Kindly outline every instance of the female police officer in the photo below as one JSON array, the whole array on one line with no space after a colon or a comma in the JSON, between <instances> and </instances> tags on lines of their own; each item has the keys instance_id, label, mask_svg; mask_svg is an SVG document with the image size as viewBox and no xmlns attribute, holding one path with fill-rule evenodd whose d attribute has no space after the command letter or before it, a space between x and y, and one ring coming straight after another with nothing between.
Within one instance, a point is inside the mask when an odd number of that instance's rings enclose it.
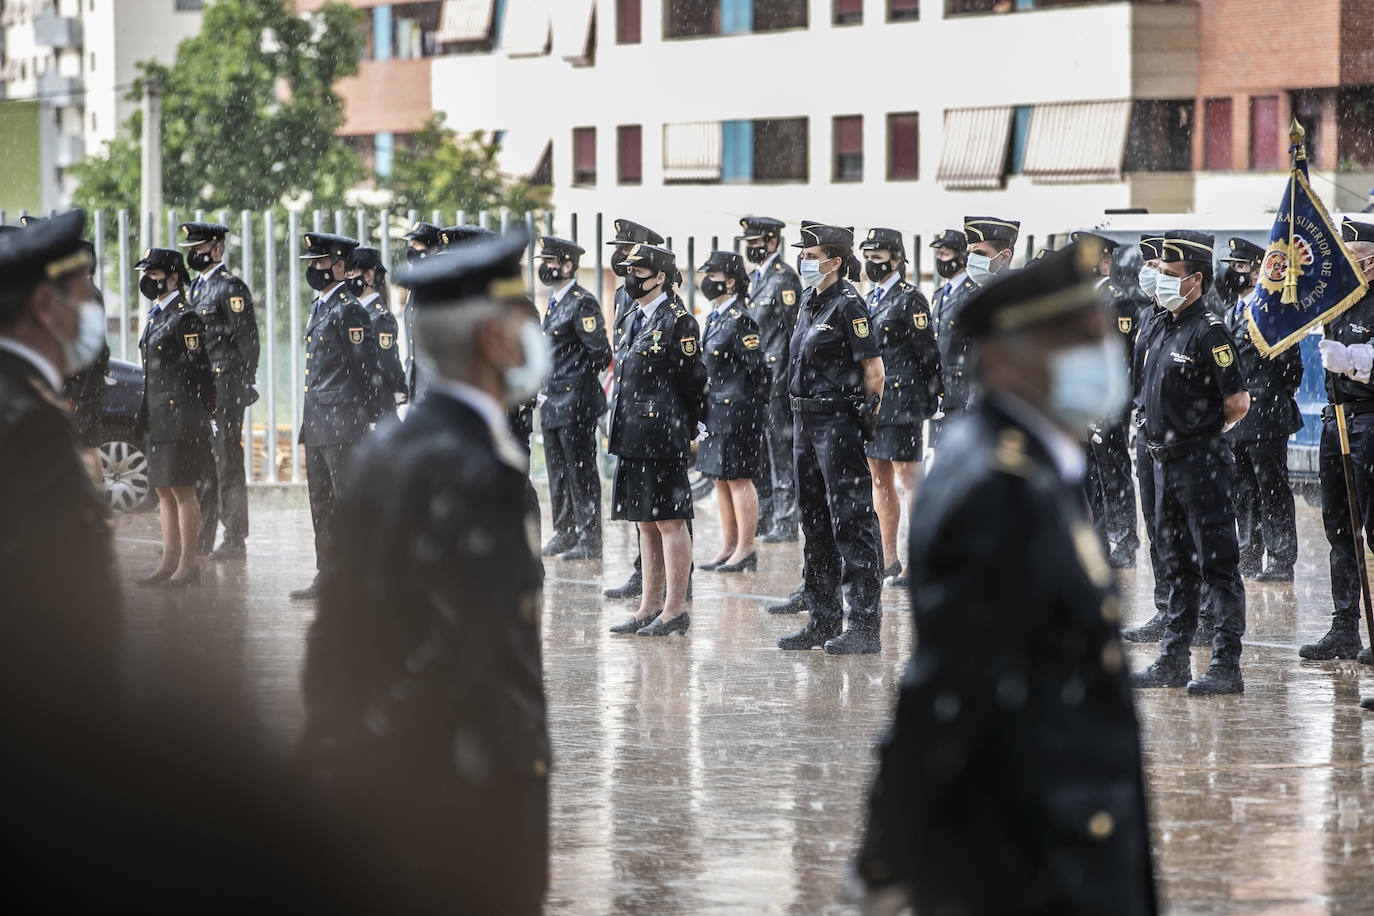
<instances>
[{"instance_id":1,"label":"female police officer","mask_svg":"<svg viewBox=\"0 0 1374 916\"><path fill-rule=\"evenodd\" d=\"M905 257L901 233L890 228L873 228L859 247L864 251L866 275L875 285L868 297L872 335L879 345L885 374L877 437L865 447L873 480L873 496L881 534L884 576L899 577L901 568L896 547L902 502L897 492L894 477L899 478L908 503L915 498L923 450L922 423L935 412L943 389L939 351L926 298L918 288L904 279ZM897 577L893 584L905 584Z\"/></svg>"},{"instance_id":2,"label":"female police officer","mask_svg":"<svg viewBox=\"0 0 1374 916\"><path fill-rule=\"evenodd\" d=\"M699 287L706 298L714 301L714 309L707 319L702 344L709 385L705 421L707 436L698 447L697 465L702 474L714 480L721 518L723 545L713 561L700 567L729 573L756 570L757 556L754 547L759 505L753 479L758 471L765 410L770 391L758 326L745 307L749 281L742 257L732 252L714 251L699 269L705 275Z\"/></svg>"},{"instance_id":3,"label":"female police officer","mask_svg":"<svg viewBox=\"0 0 1374 916\"><path fill-rule=\"evenodd\" d=\"M686 522L693 514L691 489L687 474L687 458L702 412L706 373L701 360L698 323L685 308L674 303L671 284L677 273L674 254L666 249L640 243L626 255L625 290L637 305L621 318L616 335L614 400L610 418L609 451L618 457L612 488L613 518L637 522L643 574L642 598L638 613L611 631L657 637L686 632L690 621L684 607L691 564L691 537Z\"/></svg>"},{"instance_id":4,"label":"female police officer","mask_svg":"<svg viewBox=\"0 0 1374 916\"><path fill-rule=\"evenodd\" d=\"M862 443L874 437L884 378L883 363L870 326L870 316L855 288L841 277L857 278L859 265L853 254L853 229L803 221L801 231L799 272L808 287L800 301L798 322L790 347L789 383L795 430L794 463L805 545L802 589L784 604L769 609L776 613L798 612L804 604L812 615L803 630L777 640L782 649L808 649L822 645L831 654L876 653L880 648L880 548L872 501L872 481ZM849 592L850 628L843 633L842 585Z\"/></svg>"},{"instance_id":5,"label":"female police officer","mask_svg":"<svg viewBox=\"0 0 1374 916\"><path fill-rule=\"evenodd\" d=\"M215 395L211 369L203 346L205 323L184 299L183 289L189 278L179 250L154 248L147 250L135 267L144 272L138 289L153 305L140 345L144 372L144 393L135 428L147 438L148 480L158 494L163 551L160 564L139 584L184 587L200 582L196 561L201 515L195 492L195 484L208 470Z\"/></svg>"}]
</instances>

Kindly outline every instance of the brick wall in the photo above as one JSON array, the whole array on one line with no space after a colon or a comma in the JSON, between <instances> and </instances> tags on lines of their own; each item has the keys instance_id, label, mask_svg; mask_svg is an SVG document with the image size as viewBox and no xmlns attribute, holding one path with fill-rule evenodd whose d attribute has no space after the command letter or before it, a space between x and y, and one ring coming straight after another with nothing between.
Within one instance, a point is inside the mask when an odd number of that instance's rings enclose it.
<instances>
[{"instance_id":1,"label":"brick wall","mask_svg":"<svg viewBox=\"0 0 1374 916\"><path fill-rule=\"evenodd\" d=\"M1370 21L1356 27L1367 34L1362 50L1352 47L1352 54L1374 55L1369 46L1374 32L1374 13L1368 0L1227 0L1199 0L1199 96L1214 97L1244 93L1265 94L1274 87L1297 88L1329 87L1362 81L1342 77L1343 42L1341 33L1343 9L1365 8L1357 19ZM1354 22L1357 17L1348 14L1347 21Z\"/></svg>"},{"instance_id":2,"label":"brick wall","mask_svg":"<svg viewBox=\"0 0 1374 916\"><path fill-rule=\"evenodd\" d=\"M1367 0L1341 0L1342 11L1340 64L1343 77L1342 82L1347 85L1374 84L1374 5Z\"/></svg>"}]
</instances>

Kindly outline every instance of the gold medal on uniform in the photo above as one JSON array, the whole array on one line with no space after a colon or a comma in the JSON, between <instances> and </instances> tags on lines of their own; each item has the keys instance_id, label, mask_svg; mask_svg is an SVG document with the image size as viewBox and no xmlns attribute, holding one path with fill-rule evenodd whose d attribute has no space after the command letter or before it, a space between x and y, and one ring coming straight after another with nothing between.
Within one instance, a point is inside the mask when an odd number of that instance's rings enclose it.
<instances>
[{"instance_id":1,"label":"gold medal on uniform","mask_svg":"<svg viewBox=\"0 0 1374 916\"><path fill-rule=\"evenodd\" d=\"M661 330L655 330L653 333L653 342L650 348L651 352L660 352L662 348L659 345L659 341L662 335Z\"/></svg>"}]
</instances>

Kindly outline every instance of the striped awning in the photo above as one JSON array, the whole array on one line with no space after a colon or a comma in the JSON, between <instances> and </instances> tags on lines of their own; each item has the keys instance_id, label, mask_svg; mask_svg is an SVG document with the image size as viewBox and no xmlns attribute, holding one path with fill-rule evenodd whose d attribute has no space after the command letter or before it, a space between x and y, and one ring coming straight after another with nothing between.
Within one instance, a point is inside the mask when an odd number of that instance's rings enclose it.
<instances>
[{"instance_id":1,"label":"striped awning","mask_svg":"<svg viewBox=\"0 0 1374 916\"><path fill-rule=\"evenodd\" d=\"M553 52L555 56L574 64L590 63L592 43L592 29L595 0L558 0L553 16L553 31L554 37Z\"/></svg>"},{"instance_id":2,"label":"striped awning","mask_svg":"<svg viewBox=\"0 0 1374 916\"><path fill-rule=\"evenodd\" d=\"M665 124L663 128L663 161L664 179L668 181L707 181L720 179L722 166L722 129L720 121L708 121Z\"/></svg>"},{"instance_id":3,"label":"striped awning","mask_svg":"<svg viewBox=\"0 0 1374 916\"><path fill-rule=\"evenodd\" d=\"M494 0L444 0L441 12L439 27L435 37L438 42L466 42L486 40L490 34L494 4Z\"/></svg>"},{"instance_id":4,"label":"striped awning","mask_svg":"<svg viewBox=\"0 0 1374 916\"><path fill-rule=\"evenodd\" d=\"M1010 135L1013 109L1009 107L950 109L945 111L942 149L936 180L950 188L961 189L993 188L1000 185L1004 172Z\"/></svg>"},{"instance_id":5,"label":"striped awning","mask_svg":"<svg viewBox=\"0 0 1374 916\"><path fill-rule=\"evenodd\" d=\"M1039 182L1064 183L1120 180L1133 103L1127 99L1110 101L1076 102L1036 106L1031 116L1022 168L1023 173Z\"/></svg>"},{"instance_id":6,"label":"striped awning","mask_svg":"<svg viewBox=\"0 0 1374 916\"><path fill-rule=\"evenodd\" d=\"M550 45L551 0L507 0L502 19L501 50L509 56L542 56Z\"/></svg>"}]
</instances>

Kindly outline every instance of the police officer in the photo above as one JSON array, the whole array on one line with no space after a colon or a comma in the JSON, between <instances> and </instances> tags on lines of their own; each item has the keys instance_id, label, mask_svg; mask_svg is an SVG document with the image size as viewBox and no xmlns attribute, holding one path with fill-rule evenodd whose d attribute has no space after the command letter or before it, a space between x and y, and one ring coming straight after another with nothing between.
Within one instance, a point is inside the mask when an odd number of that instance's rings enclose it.
<instances>
[{"instance_id":1,"label":"police officer","mask_svg":"<svg viewBox=\"0 0 1374 916\"><path fill-rule=\"evenodd\" d=\"M625 315L616 330L615 385L610 420L609 452L618 457L612 491L613 517L637 523L643 574L641 606L635 615L611 631L655 637L687 632L690 620L685 608L687 583L691 567L691 533L685 521L693 516L693 500L686 467L692 440L697 437L704 404L706 371L701 359L699 326L684 306L674 305L671 284L678 273L673 252L657 246L635 245L625 258L625 288L638 307Z\"/></svg>"},{"instance_id":2,"label":"police officer","mask_svg":"<svg viewBox=\"0 0 1374 916\"><path fill-rule=\"evenodd\" d=\"M421 221L413 224L404 237L407 242L405 254L407 263L414 264L441 250L444 246L439 228L431 223ZM423 391L423 369L418 362L413 329L414 311L408 298L403 310L406 338L406 371L408 399L413 403Z\"/></svg>"},{"instance_id":3,"label":"police officer","mask_svg":"<svg viewBox=\"0 0 1374 916\"><path fill-rule=\"evenodd\" d=\"M967 239L960 230L946 229L937 234L928 246L934 251L936 278L932 295L932 302L950 293L966 279Z\"/></svg>"},{"instance_id":4,"label":"police officer","mask_svg":"<svg viewBox=\"0 0 1374 916\"><path fill-rule=\"evenodd\" d=\"M777 640L781 649L802 650L823 646L829 654L877 653L880 649L881 599L881 546L872 500L872 479L862 445L876 436L878 408L883 394L884 369L867 306L849 281L859 276L859 265L853 254L853 229L802 221L800 273L806 284L789 358L789 389L796 431L794 457L804 542L803 586L785 603L768 608L770 613L795 613L808 608L811 616L803 630ZM842 587L847 594L851 625L843 631Z\"/></svg>"},{"instance_id":5,"label":"police officer","mask_svg":"<svg viewBox=\"0 0 1374 916\"><path fill-rule=\"evenodd\" d=\"M1114 568L1134 568L1139 542L1135 509L1136 497L1133 484L1129 445L1130 407L1128 403L1123 416L1109 419L1091 436L1089 454L1089 495L1094 514L1095 528L1113 545L1108 560ZM1092 232L1073 232L1070 241L1088 243L1099 253L1097 290L1121 343L1124 366L1129 373L1138 331L1138 309L1132 296L1111 280L1114 253L1119 242Z\"/></svg>"},{"instance_id":6,"label":"police officer","mask_svg":"<svg viewBox=\"0 0 1374 916\"><path fill-rule=\"evenodd\" d=\"M1236 343L1238 360L1252 401L1249 412L1228 435L1236 461L1236 501L1242 574L1264 582L1292 582L1297 554L1295 504L1288 473L1287 438L1304 425L1295 397L1304 375L1300 349L1295 346L1272 358L1262 357L1250 336L1246 315L1258 292L1255 283L1265 250L1242 238L1231 238L1222 283L1228 310L1224 319ZM1261 561L1268 554L1268 566Z\"/></svg>"},{"instance_id":7,"label":"police officer","mask_svg":"<svg viewBox=\"0 0 1374 916\"><path fill-rule=\"evenodd\" d=\"M394 415L396 406L406 402L408 395L408 383L400 360L397 321L390 309L386 283L387 272L378 249L370 247L358 247L353 251L346 274L348 289L357 299L369 315L380 358L384 413Z\"/></svg>"},{"instance_id":8,"label":"police officer","mask_svg":"<svg viewBox=\"0 0 1374 916\"><path fill-rule=\"evenodd\" d=\"M245 540L249 531L243 432L244 410L258 399L255 387L260 350L258 329L252 296L245 283L223 264L228 227L217 223L187 222L180 225L179 247L184 248L187 266L197 274L189 289L189 304L205 324L204 350L214 375L216 398L216 431L211 440L214 463L213 485L203 503L201 545L212 547L218 522L223 521L225 532L221 544L210 553L211 559L242 558L245 554Z\"/></svg>"},{"instance_id":9,"label":"police officer","mask_svg":"<svg viewBox=\"0 0 1374 916\"><path fill-rule=\"evenodd\" d=\"M72 403L79 439L85 448L83 453L95 484L103 490L103 468L99 450L104 442L104 405L110 359L110 349L107 343L102 346L94 363L64 380L63 392ZM94 245L83 239L82 247L90 257L89 277L95 283L95 258ZM99 289L93 285L95 301L104 309L103 297Z\"/></svg>"},{"instance_id":10,"label":"police officer","mask_svg":"<svg viewBox=\"0 0 1374 916\"><path fill-rule=\"evenodd\" d=\"M794 542L798 537L798 518L792 458L794 429L787 389L790 342L796 327L802 284L798 275L781 257L783 221L770 217L744 217L740 222L746 260L755 267L750 277L750 305L753 318L759 328L761 348L772 378L758 478L761 540L767 543Z\"/></svg>"},{"instance_id":11,"label":"police officer","mask_svg":"<svg viewBox=\"0 0 1374 916\"><path fill-rule=\"evenodd\" d=\"M380 357L370 315L348 289L345 279L348 262L359 243L348 237L310 232L304 234L307 283L320 294L313 302L306 332L305 396L299 440L305 447L305 466L315 539L317 571L323 572L331 561L336 512L351 453L392 397L384 388ZM291 592L294 599L313 599L318 593L319 574L308 587Z\"/></svg>"},{"instance_id":12,"label":"police officer","mask_svg":"<svg viewBox=\"0 0 1374 916\"><path fill-rule=\"evenodd\" d=\"M491 230L474 224L461 224L442 228L439 233L440 243L439 251L451 251L470 242L478 240L488 240L496 238L497 234Z\"/></svg>"},{"instance_id":13,"label":"police officer","mask_svg":"<svg viewBox=\"0 0 1374 916\"><path fill-rule=\"evenodd\" d=\"M1143 361L1146 440L1155 463L1156 523L1159 550L1171 587L1168 617L1158 659L1148 668L1132 675L1133 687L1186 687L1192 696L1243 692L1239 660L1245 623L1245 594L1238 567L1239 557L1233 500L1234 461L1221 436L1244 416L1250 405L1230 334L1201 301L1213 281L1213 236L1189 230L1174 230L1164 235L1155 297L1169 313ZM1212 661L1206 674L1191 681L1189 647L1197 629L1204 583L1215 620Z\"/></svg>"},{"instance_id":14,"label":"police officer","mask_svg":"<svg viewBox=\"0 0 1374 916\"><path fill-rule=\"evenodd\" d=\"M703 330L703 358L709 380L705 415L706 437L698 446L697 467L704 476L713 480L721 518L722 546L712 561L699 567L729 573L752 571L758 567L754 544L759 515L759 501L754 483L760 467L765 417L772 388L759 328L746 304L749 291L749 274L741 257L733 252L714 251L698 269L704 275L699 285L703 296L714 304Z\"/></svg>"},{"instance_id":15,"label":"police officer","mask_svg":"<svg viewBox=\"0 0 1374 916\"><path fill-rule=\"evenodd\" d=\"M609 366L613 355L598 300L575 280L583 248L572 241L554 237L542 237L538 278L549 293L542 328L552 356L552 373L539 398L554 534L543 550L543 556L560 555L566 560L600 559L602 550L601 482L597 459L596 439L598 419L608 408L598 375Z\"/></svg>"},{"instance_id":16,"label":"police officer","mask_svg":"<svg viewBox=\"0 0 1374 916\"><path fill-rule=\"evenodd\" d=\"M526 309L519 259L528 240L518 233L414 265L401 278L412 286L417 336L435 370L428 392L401 423L387 425L361 447L339 510L337 562L324 569L319 614L310 628L303 685L307 719L302 749L307 766L366 835L374 836L403 884L415 888L414 911L539 914L548 883L548 779L551 764L540 656L541 606L539 563L530 546L524 520L525 456L506 428L505 407L530 397L538 384L542 336Z\"/></svg>"},{"instance_id":17,"label":"police officer","mask_svg":"<svg viewBox=\"0 0 1374 916\"><path fill-rule=\"evenodd\" d=\"M202 520L194 486L206 473L212 459L210 440L215 431L216 389L205 343L207 325L183 295L190 279L179 250L155 248L146 250L134 267L144 272L138 289L152 304L139 346L143 364L144 392L135 425L135 436L146 436L149 485L157 489L163 550L158 568L138 581L141 585L185 587L200 583L196 561Z\"/></svg>"},{"instance_id":18,"label":"police officer","mask_svg":"<svg viewBox=\"0 0 1374 916\"><path fill-rule=\"evenodd\" d=\"M1374 484L1370 471L1374 466L1374 389L1371 385L1371 362L1374 358L1374 288L1363 298L1329 324L1320 345L1329 404L1323 409L1319 462L1323 524L1328 542L1333 607L1331 628L1317 643L1300 646L1300 657L1319 660L1359 658L1365 662L1369 649L1361 649L1360 622L1362 599L1360 579L1352 533L1335 403L1344 404L1357 504L1367 544L1374 531L1374 510L1371 501ZM1341 225L1342 239L1366 278L1374 279L1374 224L1347 220Z\"/></svg>"},{"instance_id":19,"label":"police officer","mask_svg":"<svg viewBox=\"0 0 1374 916\"><path fill-rule=\"evenodd\" d=\"M905 586L896 544L903 502L895 486L899 479L908 504L915 498L919 485L923 448L922 423L936 411L943 388L938 347L927 301L917 287L905 279L906 260L901 232L891 228L873 228L861 244L867 278L875 285L867 297L871 329L880 351L885 373L877 436L865 449L873 479L874 506L880 525L885 576L895 586Z\"/></svg>"},{"instance_id":20,"label":"police officer","mask_svg":"<svg viewBox=\"0 0 1374 916\"><path fill-rule=\"evenodd\" d=\"M1076 913L1153 914L1156 910L1138 725L1127 686L1116 622L1121 604L1114 578L1082 508L1084 458L1079 442L1092 418L1082 398L1057 389L1052 365L1073 352L1093 354L1111 333L1090 283L1094 252L1077 247L1049 255L970 299L961 314L963 330L974 340L981 396L946 440L953 460L935 462L912 516L909 553L916 649L900 688L894 721L883 739L856 871L870 901L913 905L918 913ZM1094 360L1103 404L1116 389L1125 402L1124 366Z\"/></svg>"}]
</instances>

